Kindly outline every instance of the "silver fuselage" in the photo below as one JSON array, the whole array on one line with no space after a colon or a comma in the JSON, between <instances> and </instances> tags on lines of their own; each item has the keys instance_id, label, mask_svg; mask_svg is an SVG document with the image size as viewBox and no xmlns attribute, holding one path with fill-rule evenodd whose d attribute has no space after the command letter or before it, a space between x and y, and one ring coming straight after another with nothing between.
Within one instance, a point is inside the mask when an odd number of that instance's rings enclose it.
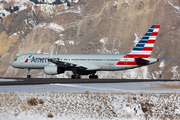
<instances>
[{"instance_id":1,"label":"silver fuselage","mask_svg":"<svg viewBox=\"0 0 180 120\"><path fill-rule=\"evenodd\" d=\"M57 60L59 61L76 64L79 65L85 66L89 69L86 70L91 70L99 68L98 71L112 71L128 69L139 67L138 65L126 65L127 60L123 60L124 64L125 65L117 65L118 61L122 61L122 58L126 55L124 54L53 54L53 56L52 58ZM18 56L15 61L12 62L11 65L16 68L25 69L44 69L45 66L49 65L56 66L55 64L48 61L49 54L37 54L31 53L33 54L26 54ZM153 58L152 58L151 62L148 63L151 64L157 62L157 59ZM29 61L25 62L28 57L28 56L32 55L32 57L27 60ZM66 68L64 69L69 70L68 68L66 69ZM96 68L93 67L96 66Z\"/></svg>"}]
</instances>

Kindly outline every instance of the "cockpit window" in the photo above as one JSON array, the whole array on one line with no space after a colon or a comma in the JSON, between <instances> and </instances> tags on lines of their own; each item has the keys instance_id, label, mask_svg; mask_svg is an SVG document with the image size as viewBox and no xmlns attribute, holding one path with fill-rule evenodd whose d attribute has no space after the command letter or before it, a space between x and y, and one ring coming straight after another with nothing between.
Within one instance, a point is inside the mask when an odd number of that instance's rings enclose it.
<instances>
[{"instance_id":1,"label":"cockpit window","mask_svg":"<svg viewBox=\"0 0 180 120\"><path fill-rule=\"evenodd\" d=\"M16 58L14 61L16 61L18 59Z\"/></svg>"}]
</instances>

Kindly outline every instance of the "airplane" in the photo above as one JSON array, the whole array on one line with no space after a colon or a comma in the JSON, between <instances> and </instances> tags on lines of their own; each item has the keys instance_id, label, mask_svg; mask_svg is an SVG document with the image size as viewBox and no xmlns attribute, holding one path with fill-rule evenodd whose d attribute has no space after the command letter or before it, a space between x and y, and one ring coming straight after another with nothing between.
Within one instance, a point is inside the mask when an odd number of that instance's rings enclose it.
<instances>
[{"instance_id":1,"label":"airplane","mask_svg":"<svg viewBox=\"0 0 180 120\"><path fill-rule=\"evenodd\" d=\"M55 75L64 73L66 71L72 71L73 73L72 77L70 78L76 79L80 79L82 74L83 75L89 75L89 79L98 79L98 76L94 74L98 71L114 71L125 70L144 66L152 64L157 62L160 60L165 60L170 58L161 58L157 59L157 58L150 57L160 28L160 25L152 25L152 26L142 38L136 45L130 53L124 54L53 54L53 48L50 53L51 54L38 54L34 53L24 54L17 57L11 64L12 67L22 69L27 69L27 78L31 78L30 71L30 69L43 69L45 74L50 75Z\"/></svg>"}]
</instances>

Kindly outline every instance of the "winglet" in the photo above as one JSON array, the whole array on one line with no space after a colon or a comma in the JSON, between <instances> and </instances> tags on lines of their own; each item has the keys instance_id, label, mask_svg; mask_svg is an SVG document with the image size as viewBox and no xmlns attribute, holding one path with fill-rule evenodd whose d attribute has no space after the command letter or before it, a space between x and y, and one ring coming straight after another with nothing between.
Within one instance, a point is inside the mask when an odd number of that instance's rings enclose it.
<instances>
[{"instance_id":1,"label":"winglet","mask_svg":"<svg viewBox=\"0 0 180 120\"><path fill-rule=\"evenodd\" d=\"M53 49L52 49L49 56L49 59L52 59L53 51Z\"/></svg>"}]
</instances>

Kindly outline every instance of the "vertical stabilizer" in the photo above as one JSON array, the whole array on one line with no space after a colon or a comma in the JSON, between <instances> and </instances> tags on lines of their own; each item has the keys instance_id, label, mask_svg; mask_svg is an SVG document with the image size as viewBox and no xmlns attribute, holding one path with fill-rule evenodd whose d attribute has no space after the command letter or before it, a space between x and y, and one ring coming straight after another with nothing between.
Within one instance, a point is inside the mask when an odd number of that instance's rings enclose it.
<instances>
[{"instance_id":1,"label":"vertical stabilizer","mask_svg":"<svg viewBox=\"0 0 180 120\"><path fill-rule=\"evenodd\" d=\"M154 45L155 42L159 31L160 25L152 25L152 26L143 37L134 48L128 55L129 58L139 57L142 58L147 58L151 56L151 53L153 49Z\"/></svg>"}]
</instances>

